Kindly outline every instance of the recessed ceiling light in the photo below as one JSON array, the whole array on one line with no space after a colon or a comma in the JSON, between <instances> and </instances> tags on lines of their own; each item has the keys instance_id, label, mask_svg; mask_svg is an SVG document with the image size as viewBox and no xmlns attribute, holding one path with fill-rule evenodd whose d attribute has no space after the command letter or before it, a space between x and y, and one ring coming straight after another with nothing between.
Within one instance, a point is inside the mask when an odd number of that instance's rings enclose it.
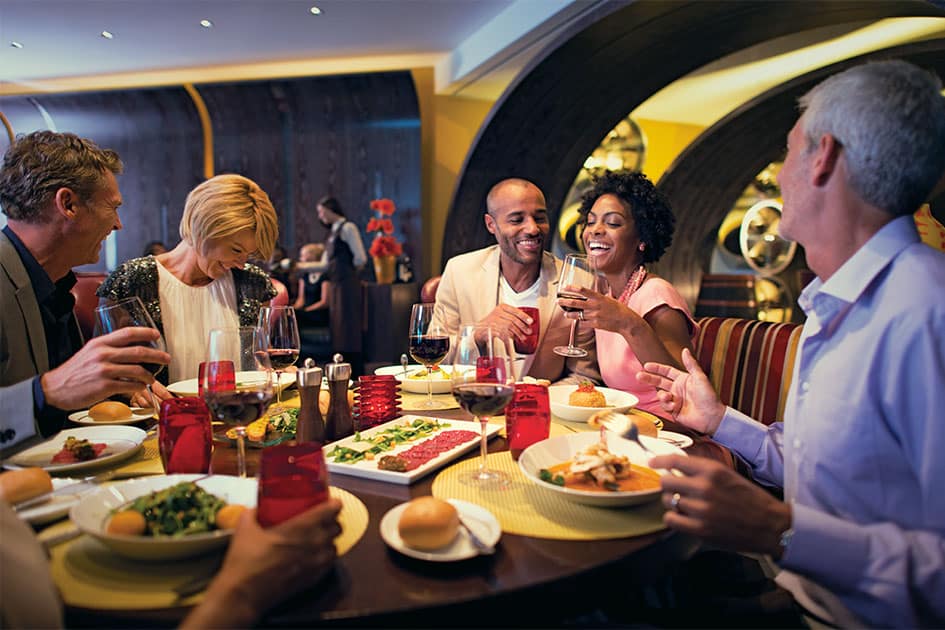
<instances>
[{"instance_id":1,"label":"recessed ceiling light","mask_svg":"<svg viewBox=\"0 0 945 630\"><path fill-rule=\"evenodd\" d=\"M14 48L21 49L23 48L23 46L20 42L16 41L10 41L10 46Z\"/></svg>"},{"instance_id":2,"label":"recessed ceiling light","mask_svg":"<svg viewBox=\"0 0 945 630\"><path fill-rule=\"evenodd\" d=\"M316 6L312 6L309 10L312 15L320 15L322 12L320 8Z\"/></svg>"},{"instance_id":3,"label":"recessed ceiling light","mask_svg":"<svg viewBox=\"0 0 945 630\"><path fill-rule=\"evenodd\" d=\"M214 26L212 21L207 19L204 19L200 21L200 25L205 28L211 28Z\"/></svg>"},{"instance_id":4,"label":"recessed ceiling light","mask_svg":"<svg viewBox=\"0 0 945 630\"><path fill-rule=\"evenodd\" d=\"M109 31L105 30L103 30L100 35L104 38L110 40L114 38L114 34Z\"/></svg>"}]
</instances>

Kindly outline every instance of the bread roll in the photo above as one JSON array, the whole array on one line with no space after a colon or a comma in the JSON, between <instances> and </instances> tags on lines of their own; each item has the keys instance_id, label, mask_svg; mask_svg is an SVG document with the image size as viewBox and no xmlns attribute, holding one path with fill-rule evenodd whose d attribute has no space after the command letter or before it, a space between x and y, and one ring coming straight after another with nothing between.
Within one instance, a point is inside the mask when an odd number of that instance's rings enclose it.
<instances>
[{"instance_id":1,"label":"bread roll","mask_svg":"<svg viewBox=\"0 0 945 630\"><path fill-rule=\"evenodd\" d=\"M104 421L113 421L130 419L132 416L131 408L126 404L116 401L104 401L90 407L88 414L93 420L101 422Z\"/></svg>"},{"instance_id":2,"label":"bread roll","mask_svg":"<svg viewBox=\"0 0 945 630\"><path fill-rule=\"evenodd\" d=\"M0 497L12 504L29 499L53 490L50 474L45 470L40 468L27 468L16 470L0 473Z\"/></svg>"},{"instance_id":3,"label":"bread roll","mask_svg":"<svg viewBox=\"0 0 945 630\"><path fill-rule=\"evenodd\" d=\"M456 536L459 528L459 516L455 507L449 503L431 496L425 496L410 501L401 515L398 525L399 534L406 545L412 548L424 551L438 549L450 544Z\"/></svg>"},{"instance_id":4,"label":"bread roll","mask_svg":"<svg viewBox=\"0 0 945 630\"><path fill-rule=\"evenodd\" d=\"M328 389L321 389L319 392L319 398L318 400L320 412L324 418L327 415L330 403L330 393ZM354 390L348 389L347 394L349 408L353 408L355 401L355 394Z\"/></svg>"}]
</instances>

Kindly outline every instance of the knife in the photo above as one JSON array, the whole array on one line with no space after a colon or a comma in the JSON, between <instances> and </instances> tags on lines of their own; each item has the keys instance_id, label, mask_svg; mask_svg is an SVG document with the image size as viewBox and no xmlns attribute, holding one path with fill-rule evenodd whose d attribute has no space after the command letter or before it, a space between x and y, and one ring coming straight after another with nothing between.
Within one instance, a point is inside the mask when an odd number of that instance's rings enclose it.
<instances>
[{"instance_id":1,"label":"knife","mask_svg":"<svg viewBox=\"0 0 945 630\"><path fill-rule=\"evenodd\" d=\"M461 528L465 530L471 542L480 554L487 555L495 554L495 548L485 542L469 527L465 521L464 522L461 516L459 521Z\"/></svg>"},{"instance_id":2,"label":"knife","mask_svg":"<svg viewBox=\"0 0 945 630\"><path fill-rule=\"evenodd\" d=\"M46 501L52 497L60 495L74 494L79 487L90 485L96 485L111 479L116 475L117 470L113 470L87 477L70 484L55 489L32 498L21 501L12 506L15 512L24 509L37 505Z\"/></svg>"}]
</instances>

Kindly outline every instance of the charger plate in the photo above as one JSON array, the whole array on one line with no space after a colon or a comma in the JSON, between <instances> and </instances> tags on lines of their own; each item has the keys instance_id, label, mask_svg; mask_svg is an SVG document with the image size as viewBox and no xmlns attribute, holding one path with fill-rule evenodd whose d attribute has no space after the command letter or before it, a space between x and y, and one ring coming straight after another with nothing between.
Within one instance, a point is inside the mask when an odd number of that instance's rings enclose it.
<instances>
[{"instance_id":1,"label":"charger plate","mask_svg":"<svg viewBox=\"0 0 945 630\"><path fill-rule=\"evenodd\" d=\"M83 535L73 540L53 547L50 551L50 566L53 578L67 606L97 610L142 610L170 608L196 605L203 597L203 592L179 600L172 590L195 576L212 574L221 561L222 553L212 553L205 556L165 563L149 562L145 564L122 558L91 537ZM356 496L340 488L331 487L331 496L341 501L343 506L339 518L343 531L334 541L339 555L343 555L360 540L367 528L369 517L367 507ZM75 526L69 520L46 528L39 536L41 540L68 530Z\"/></svg>"}]
</instances>

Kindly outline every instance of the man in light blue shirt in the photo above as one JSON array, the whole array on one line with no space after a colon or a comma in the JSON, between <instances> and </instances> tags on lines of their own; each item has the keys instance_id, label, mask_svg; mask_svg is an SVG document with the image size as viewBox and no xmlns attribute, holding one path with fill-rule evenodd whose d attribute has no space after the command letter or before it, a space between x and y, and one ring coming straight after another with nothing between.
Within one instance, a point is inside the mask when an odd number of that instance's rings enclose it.
<instances>
[{"instance_id":1,"label":"man in light blue shirt","mask_svg":"<svg viewBox=\"0 0 945 630\"><path fill-rule=\"evenodd\" d=\"M799 100L803 113L788 137L788 154L779 176L784 202L780 234L801 243L816 277L798 300L807 315L783 421L767 427L722 404L689 352L683 356L687 372L648 363L639 378L660 388L663 406L683 423L713 436L746 460L758 482L784 489L784 502L722 466L703 459L669 456L653 458L652 466L679 468L686 477L663 477L667 525L732 550L769 554L783 569L776 579L808 611L839 626L945 626L945 255L921 243L911 216L945 171L945 103L936 78L906 62L892 61L861 65L829 78Z\"/></svg>"}]
</instances>

